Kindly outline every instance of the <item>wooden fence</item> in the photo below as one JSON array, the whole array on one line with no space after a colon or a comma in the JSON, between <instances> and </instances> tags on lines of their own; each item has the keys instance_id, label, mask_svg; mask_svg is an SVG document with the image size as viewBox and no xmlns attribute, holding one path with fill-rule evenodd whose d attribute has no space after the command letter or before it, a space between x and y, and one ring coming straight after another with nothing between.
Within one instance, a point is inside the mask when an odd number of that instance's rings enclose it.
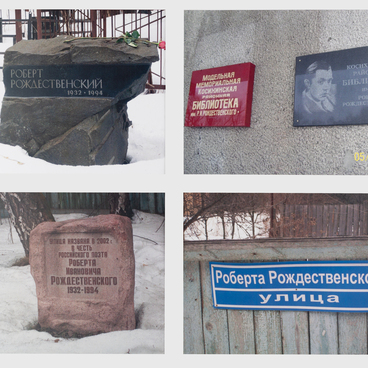
<instances>
[{"instance_id":1,"label":"wooden fence","mask_svg":"<svg viewBox=\"0 0 368 368\"><path fill-rule=\"evenodd\" d=\"M76 210L108 210L109 208L108 193L45 193L50 208L54 210L67 210L71 209ZM146 212L164 215L165 211L165 198L164 193L129 193L129 197L131 202L132 208Z\"/></svg>"},{"instance_id":2,"label":"wooden fence","mask_svg":"<svg viewBox=\"0 0 368 368\"><path fill-rule=\"evenodd\" d=\"M359 204L314 205L279 205L275 233L276 237L319 237L342 236L351 236L368 235L368 204L366 202Z\"/></svg>"},{"instance_id":3,"label":"wooden fence","mask_svg":"<svg viewBox=\"0 0 368 368\"><path fill-rule=\"evenodd\" d=\"M269 232L276 238L293 237L311 237L352 236L368 235L368 202L363 203L349 204L302 205L288 205L278 204L274 209L274 214L273 229L271 229L269 216L265 215L259 217L255 224L256 228L260 229L259 233L263 236ZM233 231L233 225L231 221L231 217L225 218L225 223L221 228L226 228L224 238L230 238ZM246 221L239 220L238 228L248 228L250 236L254 233L251 227L251 218L248 216ZM205 234L208 235L207 228L205 227ZM220 217L214 216L220 221Z\"/></svg>"},{"instance_id":4,"label":"wooden fence","mask_svg":"<svg viewBox=\"0 0 368 368\"><path fill-rule=\"evenodd\" d=\"M223 310L212 307L209 261L244 262L322 260L368 260L368 236L348 237L342 237L310 239L305 238L275 239L263 239L240 241L226 240L185 242L184 247L184 353L191 354L333 354L367 354L368 326L366 313L349 313L282 311Z\"/></svg>"},{"instance_id":5,"label":"wooden fence","mask_svg":"<svg viewBox=\"0 0 368 368\"><path fill-rule=\"evenodd\" d=\"M108 193L44 193L49 206L53 212L80 211L86 211L88 214L95 215L102 212L106 213L109 209ZM145 212L163 215L165 214L165 193L129 193L129 197L131 202L132 208ZM0 200L0 217L8 217L8 213L6 211L2 202Z\"/></svg>"}]
</instances>

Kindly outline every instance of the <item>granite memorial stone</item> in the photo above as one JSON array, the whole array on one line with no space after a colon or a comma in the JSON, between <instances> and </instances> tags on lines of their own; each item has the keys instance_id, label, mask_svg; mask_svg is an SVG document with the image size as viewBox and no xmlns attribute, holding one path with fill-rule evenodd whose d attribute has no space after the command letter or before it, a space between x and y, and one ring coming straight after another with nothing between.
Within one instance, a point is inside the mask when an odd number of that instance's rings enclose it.
<instances>
[{"instance_id":1,"label":"granite memorial stone","mask_svg":"<svg viewBox=\"0 0 368 368\"><path fill-rule=\"evenodd\" d=\"M38 321L41 329L62 336L80 336L120 330L131 330L135 328L134 296L135 268L131 220L127 217L116 215L102 215L86 219L57 222L45 222L40 224L31 232L29 261L31 266L31 273L35 281L38 301Z\"/></svg>"},{"instance_id":2,"label":"granite memorial stone","mask_svg":"<svg viewBox=\"0 0 368 368\"><path fill-rule=\"evenodd\" d=\"M368 47L357 48L296 57L295 82L294 126L360 125L368 123Z\"/></svg>"},{"instance_id":3,"label":"granite memorial stone","mask_svg":"<svg viewBox=\"0 0 368 368\"><path fill-rule=\"evenodd\" d=\"M156 45L140 43L138 48L129 47L125 42L119 43L114 39L74 39L69 36L62 36L51 39L31 41L22 41L7 49L4 58L4 73L5 95L2 105L0 131L0 143L22 146L30 155L56 164L75 165L100 165L125 163L128 144L128 129L131 124L127 112L127 102L143 92L151 64L159 59Z\"/></svg>"}]
</instances>

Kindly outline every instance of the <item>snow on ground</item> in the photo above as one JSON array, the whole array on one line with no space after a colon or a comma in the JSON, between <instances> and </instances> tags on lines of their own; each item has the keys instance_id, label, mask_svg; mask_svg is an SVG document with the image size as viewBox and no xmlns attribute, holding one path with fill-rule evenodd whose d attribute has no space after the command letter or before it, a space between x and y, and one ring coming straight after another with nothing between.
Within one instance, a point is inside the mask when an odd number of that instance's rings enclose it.
<instances>
[{"instance_id":1,"label":"snow on ground","mask_svg":"<svg viewBox=\"0 0 368 368\"><path fill-rule=\"evenodd\" d=\"M224 235L224 229L222 219L223 218L215 216L207 219L207 231L204 222L200 220L193 223L184 233L185 240L206 240L207 238L210 240L225 239L249 239L253 237L253 235L258 238L263 238L268 237L269 221L269 217L262 214L258 214L253 228L250 216L243 215L236 218L235 229L233 236L232 233L232 226L231 218L225 216L225 238Z\"/></svg>"},{"instance_id":2,"label":"snow on ground","mask_svg":"<svg viewBox=\"0 0 368 368\"><path fill-rule=\"evenodd\" d=\"M133 223L133 237L136 267L135 294L135 308L138 319L137 329L130 331L118 331L77 339L56 338L45 332L39 332L30 328L37 323L37 299L34 281L30 273L30 266L12 267L14 261L24 256L24 250L13 227L11 232L8 219L1 219L0 232L0 353L73 353L84 354L93 353L98 354L111 353L115 354L128 353L132 354L147 353L164 353L164 217L145 213L137 211ZM82 214L70 214L68 215L55 215L56 221L87 217Z\"/></svg>"},{"instance_id":3,"label":"snow on ground","mask_svg":"<svg viewBox=\"0 0 368 368\"><path fill-rule=\"evenodd\" d=\"M30 157L27 152L18 146L14 147L9 145L0 144L0 169L2 173L91 173L107 174L105 173L120 174L164 174L164 148L165 144L164 119L165 93L158 93L154 94L141 94L134 99L128 102L128 117L132 121L132 125L129 129L128 151L127 156L132 162L127 165L80 166L54 165L43 160ZM1 102L5 91L3 83L1 79L0 84L0 100Z\"/></svg>"},{"instance_id":4,"label":"snow on ground","mask_svg":"<svg viewBox=\"0 0 368 368\"><path fill-rule=\"evenodd\" d=\"M132 122L132 125L129 130L129 143L127 157L131 158L130 165L132 165L138 162L155 159L163 161L164 155L164 117L165 93L158 93L154 94L141 95L132 100L128 104L128 114L129 118Z\"/></svg>"}]
</instances>

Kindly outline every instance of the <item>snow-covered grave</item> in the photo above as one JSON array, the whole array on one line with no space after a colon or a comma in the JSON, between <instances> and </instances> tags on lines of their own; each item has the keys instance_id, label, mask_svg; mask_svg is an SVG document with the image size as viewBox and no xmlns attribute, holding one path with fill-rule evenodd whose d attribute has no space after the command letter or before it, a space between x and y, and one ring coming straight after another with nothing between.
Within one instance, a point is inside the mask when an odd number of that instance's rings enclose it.
<instances>
[{"instance_id":1,"label":"snow-covered grave","mask_svg":"<svg viewBox=\"0 0 368 368\"><path fill-rule=\"evenodd\" d=\"M133 220L133 238L136 268L134 301L137 320L137 329L130 331L119 331L101 334L78 339L74 338L69 339L57 338L45 332L40 332L35 329L38 317L35 284L30 273L30 266L11 266L14 262L24 256L24 250L14 228L10 227L8 219L1 219L0 228L0 353L70 353L87 354L92 353L99 354L110 353L117 354L164 353L164 217L137 211ZM84 218L88 216L83 214L70 214L66 215L55 215L55 220L60 221L71 219Z\"/></svg>"},{"instance_id":2,"label":"snow-covered grave","mask_svg":"<svg viewBox=\"0 0 368 368\"><path fill-rule=\"evenodd\" d=\"M120 174L124 175L135 174L165 174L165 91L158 91L158 93L148 94L143 93L132 100L128 102L128 116L133 125L129 129L127 160L130 164L118 165L69 166L67 165L57 165L49 163L44 160L34 158L28 155L28 153L19 146L13 146L6 144L0 144L0 173L40 173L51 174L55 173L86 174L97 174L101 175L110 174ZM13 43L11 38L7 37L0 44L0 51L5 52ZM0 109L5 92L3 80L3 74L1 71L0 76ZM14 25L9 25L4 27L4 34L14 34L15 30ZM2 10L5 19L6 17L15 18L13 10ZM152 63L152 71L159 74L159 62ZM141 35L142 38L147 37L148 27ZM3 65L3 55L0 55L0 65ZM117 23L116 26L121 26L123 23ZM157 26L152 23L152 27Z\"/></svg>"}]
</instances>

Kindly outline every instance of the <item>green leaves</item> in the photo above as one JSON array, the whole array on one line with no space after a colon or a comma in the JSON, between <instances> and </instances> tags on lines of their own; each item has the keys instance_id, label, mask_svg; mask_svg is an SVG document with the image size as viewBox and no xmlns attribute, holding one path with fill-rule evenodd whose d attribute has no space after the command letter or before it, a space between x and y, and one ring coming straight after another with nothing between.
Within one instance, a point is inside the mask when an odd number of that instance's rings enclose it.
<instances>
[{"instance_id":1,"label":"green leaves","mask_svg":"<svg viewBox=\"0 0 368 368\"><path fill-rule=\"evenodd\" d=\"M140 36L139 32L135 30L131 33L127 32L120 37L117 41L119 43L124 41L126 43L130 46L134 47L138 47L137 46L136 42Z\"/></svg>"},{"instance_id":2,"label":"green leaves","mask_svg":"<svg viewBox=\"0 0 368 368\"><path fill-rule=\"evenodd\" d=\"M134 40L135 38L135 40L139 38L140 36L139 32L135 30L135 31L132 32L132 36Z\"/></svg>"},{"instance_id":3,"label":"green leaves","mask_svg":"<svg viewBox=\"0 0 368 368\"><path fill-rule=\"evenodd\" d=\"M131 33L130 32L126 32L126 33L121 35L115 42L120 43L124 42L128 45L132 47L137 47L138 40L139 42L148 45L152 44L157 45L159 49L167 50L166 49L166 43L165 41L155 42L143 39L139 39L140 35L138 31L136 30Z\"/></svg>"}]
</instances>

